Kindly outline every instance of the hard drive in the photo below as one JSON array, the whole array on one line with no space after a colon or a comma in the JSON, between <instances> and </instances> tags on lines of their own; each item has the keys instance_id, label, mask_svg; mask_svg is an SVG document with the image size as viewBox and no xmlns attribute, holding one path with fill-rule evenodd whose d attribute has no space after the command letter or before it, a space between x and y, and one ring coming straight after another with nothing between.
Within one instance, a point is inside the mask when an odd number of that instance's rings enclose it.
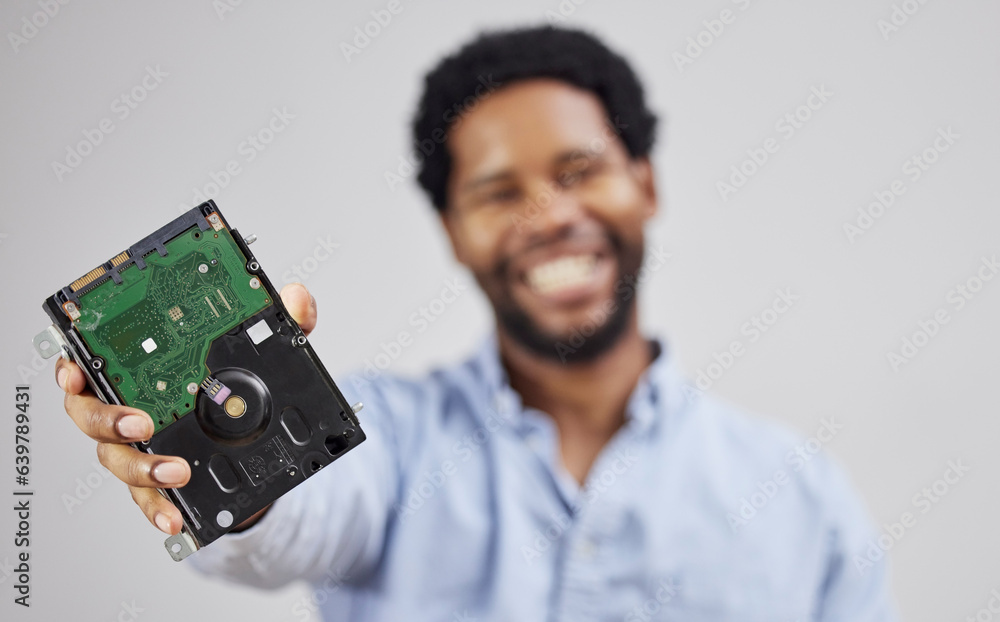
<instances>
[{"instance_id":1,"label":"hard drive","mask_svg":"<svg viewBox=\"0 0 1000 622\"><path fill-rule=\"evenodd\" d=\"M35 348L46 358L59 354L73 359L87 375L91 388L104 402L140 408L151 416L156 430L149 441L133 445L142 452L183 457L191 466L192 477L185 487L159 490L179 509L185 522L182 531L164 542L170 555L178 561L224 534L365 440L354 408L344 398L249 249L252 238L244 239L229 224L212 200L195 207L49 297L42 305L54 324L34 338Z\"/></svg>"}]
</instances>

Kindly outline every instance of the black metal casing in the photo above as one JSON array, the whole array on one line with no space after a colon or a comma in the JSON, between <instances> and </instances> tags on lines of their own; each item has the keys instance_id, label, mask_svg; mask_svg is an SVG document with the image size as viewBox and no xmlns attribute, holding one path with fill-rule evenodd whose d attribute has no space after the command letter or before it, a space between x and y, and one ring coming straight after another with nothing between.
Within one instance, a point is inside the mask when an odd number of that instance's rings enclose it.
<instances>
[{"instance_id":1,"label":"black metal casing","mask_svg":"<svg viewBox=\"0 0 1000 622\"><path fill-rule=\"evenodd\" d=\"M87 289L111 277L120 282L119 272L133 263L145 270L143 257L153 251L165 255L164 243L196 224L204 231L210 227L206 217L216 213L230 232L245 257L248 272L257 277L273 302L263 310L213 341L205 363L212 374L247 397L247 414L237 420L228 417L199 389L195 409L158 432L147 442L132 444L142 452L183 457L191 466L191 480L182 488L160 490L182 513L186 532L195 540L196 548L211 543L366 439L356 416L300 329L281 302L280 296L237 231L230 228L215 203L209 200L185 213L130 248L130 259L121 265L104 264L108 274L88 285ZM108 404L123 404L103 370L103 360L91 353L62 307L67 301L80 302L68 286L47 299L42 306L66 341L64 347L88 377L90 387ZM264 319L274 334L255 344L246 330Z\"/></svg>"}]
</instances>

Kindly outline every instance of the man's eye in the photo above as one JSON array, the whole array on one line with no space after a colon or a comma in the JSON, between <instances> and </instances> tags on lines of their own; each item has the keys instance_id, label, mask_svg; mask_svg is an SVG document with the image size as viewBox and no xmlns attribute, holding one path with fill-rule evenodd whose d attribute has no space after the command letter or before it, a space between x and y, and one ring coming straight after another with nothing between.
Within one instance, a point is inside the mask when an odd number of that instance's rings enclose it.
<instances>
[{"instance_id":1,"label":"man's eye","mask_svg":"<svg viewBox=\"0 0 1000 622\"><path fill-rule=\"evenodd\" d=\"M560 183L565 186L569 186L586 180L594 176L600 170L600 166L596 163L590 163L579 166L563 171L559 176Z\"/></svg>"},{"instance_id":2,"label":"man's eye","mask_svg":"<svg viewBox=\"0 0 1000 622\"><path fill-rule=\"evenodd\" d=\"M485 198L488 203L508 203L516 201L520 198L520 194L518 190L514 188L504 188L488 193Z\"/></svg>"}]
</instances>

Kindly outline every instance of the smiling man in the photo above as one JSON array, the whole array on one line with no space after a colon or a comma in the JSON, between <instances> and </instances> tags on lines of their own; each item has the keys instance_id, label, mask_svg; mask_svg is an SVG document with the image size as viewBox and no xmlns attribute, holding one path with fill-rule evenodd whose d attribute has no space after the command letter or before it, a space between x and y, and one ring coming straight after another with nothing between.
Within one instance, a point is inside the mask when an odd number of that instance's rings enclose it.
<instances>
[{"instance_id":1,"label":"smiling man","mask_svg":"<svg viewBox=\"0 0 1000 622\"><path fill-rule=\"evenodd\" d=\"M844 473L822 454L789 461L799 443L793 435L693 389L684 379L667 344L641 335L634 287L646 253L642 230L659 205L650 158L655 124L633 70L592 36L575 31L540 28L484 34L430 71L414 125L416 142L433 141L418 178L439 214L458 260L472 272L495 310L496 330L467 362L415 381L381 376L347 396L366 402L362 416L369 441L191 559L202 571L255 586L273 587L304 578L316 588L291 611L302 620L317 608L327 620L427 620L580 621L599 620L767 621L808 620L855 622L894 620L884 563L867 557L877 536ZM150 521L170 534L180 530L180 515L154 488L184 485L190 469L180 458L140 454L121 442L148 437L153 427L143 412L100 404L86 389L79 369L61 360L57 373L73 420L100 442L101 461L125 482ZM307 331L316 325L316 305L304 287L294 284L283 291L284 302Z\"/></svg>"}]
</instances>

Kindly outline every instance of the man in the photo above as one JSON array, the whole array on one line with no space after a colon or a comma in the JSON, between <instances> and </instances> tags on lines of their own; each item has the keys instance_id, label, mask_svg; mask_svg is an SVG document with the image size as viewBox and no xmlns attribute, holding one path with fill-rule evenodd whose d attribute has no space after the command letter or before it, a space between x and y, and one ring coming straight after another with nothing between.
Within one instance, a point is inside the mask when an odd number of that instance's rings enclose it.
<instances>
[{"instance_id":1,"label":"man","mask_svg":"<svg viewBox=\"0 0 1000 622\"><path fill-rule=\"evenodd\" d=\"M639 332L634 284L645 254L642 228L658 207L650 159L656 118L646 109L642 89L628 64L587 33L539 27L481 36L430 71L414 125L416 143L428 146L419 179L437 209L458 260L470 269L494 308L497 330L468 362L415 381L381 377L357 386L341 383L351 400L362 399L367 442L192 558L203 571L264 588L303 578L314 584L313 600L330 620L646 620L893 621L884 563L857 564L876 535L844 474L824 456L795 453L796 438L696 391L681 378L671 349ZM145 455L122 443L150 436L153 424L140 410L103 405L86 390L81 372L62 360L56 370L70 416L95 440L102 463L129 485L136 502L155 526L170 534L180 530L180 515L154 488L184 485L191 471L183 459ZM293 284L281 293L286 305L307 332L316 325L316 304L304 287Z\"/></svg>"}]
</instances>

